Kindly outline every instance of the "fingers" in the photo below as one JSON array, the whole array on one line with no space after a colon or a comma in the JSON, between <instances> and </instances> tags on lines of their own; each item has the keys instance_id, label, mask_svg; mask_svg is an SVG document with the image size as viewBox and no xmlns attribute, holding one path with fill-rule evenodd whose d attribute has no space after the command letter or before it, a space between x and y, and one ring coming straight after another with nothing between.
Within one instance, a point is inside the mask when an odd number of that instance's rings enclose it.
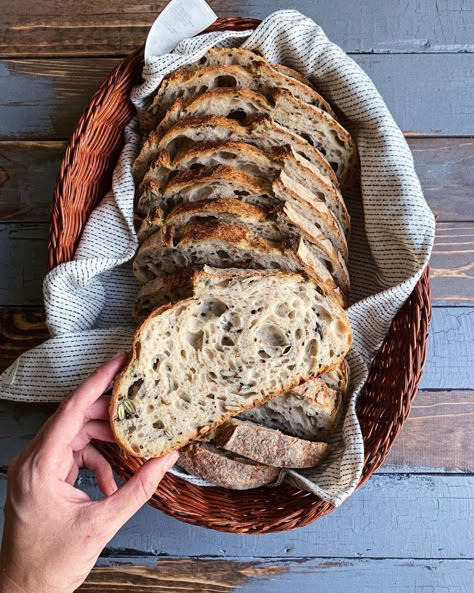
<instances>
[{"instance_id":1,"label":"fingers","mask_svg":"<svg viewBox=\"0 0 474 593\"><path fill-rule=\"evenodd\" d=\"M70 470L65 480L67 483L73 486L75 484L79 474L79 466L75 459Z\"/></svg>"},{"instance_id":2,"label":"fingers","mask_svg":"<svg viewBox=\"0 0 474 593\"><path fill-rule=\"evenodd\" d=\"M114 442L115 440L108 420L91 420L85 424L76 436L70 445L73 451L78 451L83 449L94 439L109 442Z\"/></svg>"},{"instance_id":3,"label":"fingers","mask_svg":"<svg viewBox=\"0 0 474 593\"><path fill-rule=\"evenodd\" d=\"M58 410L45 427L47 442L54 444L54 450L59 451L70 445L81 429L88 414L89 408L94 405L100 396L122 367L126 360L126 353L121 353L101 367L92 375L82 383L72 395ZM104 414L104 403L100 403L92 408L92 413Z\"/></svg>"},{"instance_id":4,"label":"fingers","mask_svg":"<svg viewBox=\"0 0 474 593\"><path fill-rule=\"evenodd\" d=\"M108 462L93 446L89 444L80 452L76 453L79 467L85 467L90 470L95 472L98 485L102 493L109 496L117 491L117 485L114 478L112 468Z\"/></svg>"},{"instance_id":5,"label":"fingers","mask_svg":"<svg viewBox=\"0 0 474 593\"><path fill-rule=\"evenodd\" d=\"M86 418L90 420L96 419L100 419L104 420L109 418L110 396L103 395L92 404L86 411Z\"/></svg>"},{"instance_id":6,"label":"fingers","mask_svg":"<svg viewBox=\"0 0 474 593\"><path fill-rule=\"evenodd\" d=\"M164 475L174 464L178 457L178 453L174 452L166 456L148 461L135 473L133 477L111 496L97 504L97 511L100 515L101 520L109 523L113 531L112 535L121 527L150 499Z\"/></svg>"}]
</instances>

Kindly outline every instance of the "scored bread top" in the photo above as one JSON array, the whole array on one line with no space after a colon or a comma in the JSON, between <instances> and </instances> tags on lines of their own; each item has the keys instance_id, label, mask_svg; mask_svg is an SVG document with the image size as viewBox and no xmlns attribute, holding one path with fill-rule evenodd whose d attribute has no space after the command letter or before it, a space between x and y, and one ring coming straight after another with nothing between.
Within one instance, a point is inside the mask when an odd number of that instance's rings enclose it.
<instances>
[{"instance_id":1,"label":"scored bread top","mask_svg":"<svg viewBox=\"0 0 474 593\"><path fill-rule=\"evenodd\" d=\"M155 311L140 327L135 336L131 359L115 383L110 408L111 425L117 442L130 454L145 457L157 457L179 448L223 423L228 418L277 396L311 377L324 373L343 359L351 344L352 336L347 315L331 295L298 274L271 271L225 270L207 269L195 276L193 297Z\"/></svg>"}]
</instances>

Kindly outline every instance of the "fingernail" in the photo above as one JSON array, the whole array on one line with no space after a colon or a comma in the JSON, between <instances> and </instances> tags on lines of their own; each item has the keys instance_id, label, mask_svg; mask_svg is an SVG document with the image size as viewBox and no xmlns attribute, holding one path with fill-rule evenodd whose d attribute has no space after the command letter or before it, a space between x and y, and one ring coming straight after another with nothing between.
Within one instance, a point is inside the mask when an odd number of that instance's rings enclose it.
<instances>
[{"instance_id":1,"label":"fingernail","mask_svg":"<svg viewBox=\"0 0 474 593\"><path fill-rule=\"evenodd\" d=\"M169 454L167 458L164 461L164 465L165 471L167 471L175 464L178 459L179 455L177 452L172 452L174 453Z\"/></svg>"},{"instance_id":2,"label":"fingernail","mask_svg":"<svg viewBox=\"0 0 474 593\"><path fill-rule=\"evenodd\" d=\"M111 361L115 361L123 357L126 353L122 351L118 353L111 359Z\"/></svg>"}]
</instances>

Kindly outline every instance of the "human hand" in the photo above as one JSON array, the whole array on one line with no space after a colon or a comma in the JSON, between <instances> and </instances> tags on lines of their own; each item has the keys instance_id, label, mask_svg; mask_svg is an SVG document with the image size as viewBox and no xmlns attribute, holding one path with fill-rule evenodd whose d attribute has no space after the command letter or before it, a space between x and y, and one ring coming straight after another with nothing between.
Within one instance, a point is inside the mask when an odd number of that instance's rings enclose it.
<instances>
[{"instance_id":1,"label":"human hand","mask_svg":"<svg viewBox=\"0 0 474 593\"><path fill-rule=\"evenodd\" d=\"M126 355L122 353L103 366L84 382L45 424L35 438L9 465L4 529L0 560L0 592L7 593L20 591L28 593L70 593L82 584L94 565L101 551L120 528L152 495L165 473L177 459L177 452L164 457L147 461L128 482L118 489L109 463L90 443L91 439L114 441L108 418L109 398L102 394L126 361ZM107 498L100 501L92 501L87 494L74 487L79 471L84 466L96 473L98 485Z\"/></svg>"}]
</instances>

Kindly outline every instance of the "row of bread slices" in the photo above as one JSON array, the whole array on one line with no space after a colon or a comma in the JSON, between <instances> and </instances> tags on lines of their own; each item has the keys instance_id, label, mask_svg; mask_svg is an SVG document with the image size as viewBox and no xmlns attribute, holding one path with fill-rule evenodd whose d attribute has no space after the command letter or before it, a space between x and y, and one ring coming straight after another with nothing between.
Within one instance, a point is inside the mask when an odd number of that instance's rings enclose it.
<instances>
[{"instance_id":1,"label":"row of bread slices","mask_svg":"<svg viewBox=\"0 0 474 593\"><path fill-rule=\"evenodd\" d=\"M347 240L350 229L350 220L342 195L357 179L358 160L356 148L348 132L338 123L331 107L301 74L284 66L272 65L254 53L239 49L213 49L197 63L176 71L163 81L144 119L146 137L133 169L137 189L136 218L140 246L134 261L134 273L143 285L135 304L135 315L138 322L159 306L191 295L191 271L204 265L294 271L306 274L334 296L345 307L348 302L349 285ZM341 378L339 389L329 388L333 398L327 399L322 380L316 379L302 390L289 396L289 410L305 410L301 414L313 419L312 430L299 434L283 411L272 412L273 402L253 411L257 416L261 409L265 417L253 419L272 426L275 417L280 418L280 426L286 433L305 438L326 438L333 427L347 381ZM335 372L347 376L343 362ZM211 456L210 446L198 455Z\"/></svg>"}]
</instances>

